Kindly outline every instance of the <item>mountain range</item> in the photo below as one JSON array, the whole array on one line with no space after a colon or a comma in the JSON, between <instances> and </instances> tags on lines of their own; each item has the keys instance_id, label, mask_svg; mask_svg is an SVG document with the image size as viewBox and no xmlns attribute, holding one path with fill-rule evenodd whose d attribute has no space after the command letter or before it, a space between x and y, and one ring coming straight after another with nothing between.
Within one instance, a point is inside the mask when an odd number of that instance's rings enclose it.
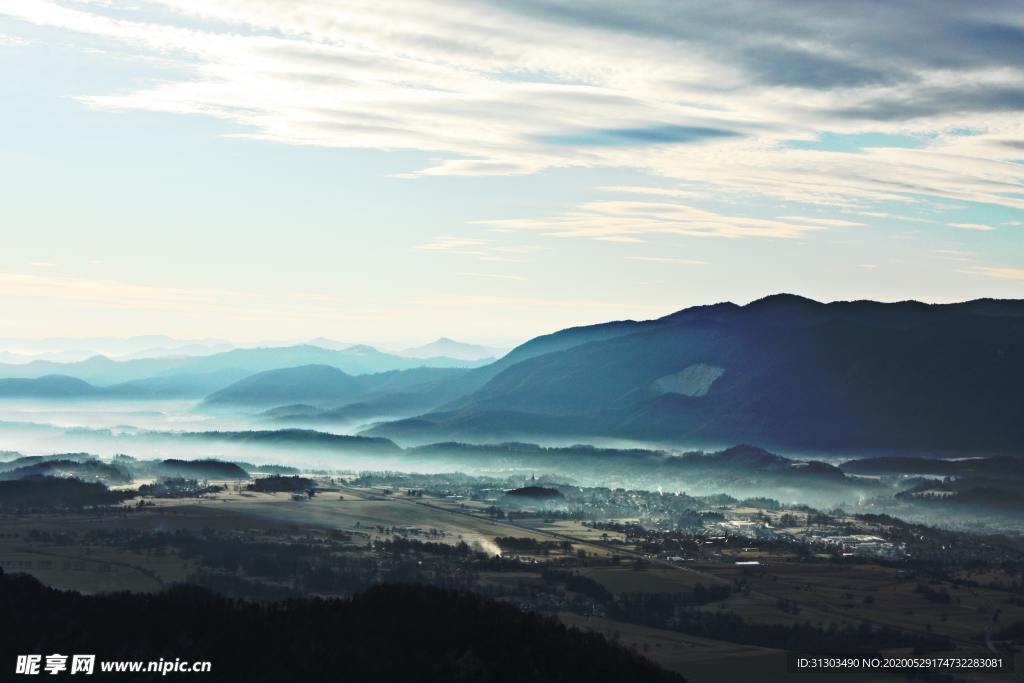
<instances>
[{"instance_id":1,"label":"mountain range","mask_svg":"<svg viewBox=\"0 0 1024 683\"><path fill-rule=\"evenodd\" d=\"M37 379L54 375L70 377L101 387L112 387L119 385L116 393L123 395L205 396L241 379L263 371L314 364L333 367L355 375L425 367L440 368L462 368L482 365L487 361L468 361L445 357L407 358L383 352L365 345L351 346L340 350L326 349L309 345L239 349L202 356L177 356L123 360L114 360L104 356L95 356L83 361L64 363L42 360L16 364L0 364L0 377L7 379ZM38 397L45 385L37 385L28 396Z\"/></svg>"},{"instance_id":2,"label":"mountain range","mask_svg":"<svg viewBox=\"0 0 1024 683\"><path fill-rule=\"evenodd\" d=\"M499 357L505 353L502 349L461 342L446 337L442 337L432 342L419 346L402 350L397 353L402 356L414 358L446 357L464 360L480 360Z\"/></svg>"},{"instance_id":3,"label":"mountain range","mask_svg":"<svg viewBox=\"0 0 1024 683\"><path fill-rule=\"evenodd\" d=\"M319 406L329 406L347 403L358 399L364 401L399 395L429 395L432 387L457 377L467 371L461 368L424 367L360 375L352 375L332 366L315 364L266 371L244 378L206 397L204 407L229 406L272 407L287 403L297 412L315 413Z\"/></svg>"},{"instance_id":4,"label":"mountain range","mask_svg":"<svg viewBox=\"0 0 1024 683\"><path fill-rule=\"evenodd\" d=\"M452 380L469 390L435 410L410 418L376 425L366 433L413 443L490 435L500 440L516 435L591 435L697 443L750 442L789 448L1007 451L1024 447L1024 300L979 300L955 304L852 302L821 303L792 295L775 295L741 306L729 303L690 308L650 322L623 321L567 330L526 342L496 363L466 372Z\"/></svg>"},{"instance_id":5,"label":"mountain range","mask_svg":"<svg viewBox=\"0 0 1024 683\"><path fill-rule=\"evenodd\" d=\"M460 361L449 357L407 358L359 345L335 350L309 346L234 350L202 357L146 359L118 362L100 356L72 365L38 362L1 368L0 395L38 397L205 395L204 406L260 411L264 419L284 425L382 420L362 433L407 444L460 440L494 443L522 438L585 439L602 437L695 446L755 443L773 448L868 452L1007 453L1024 448L1024 301L983 299L953 304L850 302L822 303L792 295L773 295L742 306L726 303L688 308L652 321L625 320L572 328L531 339L495 361Z\"/></svg>"}]
</instances>

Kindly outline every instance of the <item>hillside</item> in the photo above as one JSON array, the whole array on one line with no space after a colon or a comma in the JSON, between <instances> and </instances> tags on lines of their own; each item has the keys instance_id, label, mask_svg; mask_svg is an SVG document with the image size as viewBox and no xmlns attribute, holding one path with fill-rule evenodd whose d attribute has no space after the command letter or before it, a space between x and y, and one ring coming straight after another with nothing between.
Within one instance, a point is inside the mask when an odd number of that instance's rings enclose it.
<instances>
[{"instance_id":1,"label":"hillside","mask_svg":"<svg viewBox=\"0 0 1024 683\"><path fill-rule=\"evenodd\" d=\"M451 397L435 390L438 385L458 377L467 371L456 368L420 368L354 376L328 365L305 365L262 372L240 380L208 396L203 403L207 406L259 406L266 407L305 404L304 413L314 406L336 407L356 401L374 399L385 404L393 397L410 395L421 397L417 407L426 408L436 405ZM287 412L275 411L270 417L287 416Z\"/></svg>"},{"instance_id":2,"label":"hillside","mask_svg":"<svg viewBox=\"0 0 1024 683\"><path fill-rule=\"evenodd\" d=\"M929 305L913 302L890 304L862 301L827 304L781 294L740 307L728 304L687 309L655 321L617 323L561 333L529 342L502 359L502 367L478 389L432 413L375 427L370 434L413 440L477 437L483 432L595 435L702 442L755 442L773 446L848 449L1012 450L1024 446L1024 422L1019 388L1024 385L1024 301L981 300L959 304ZM587 338L577 345L557 343L560 339ZM470 376L494 369L495 365L465 373Z\"/></svg>"},{"instance_id":3,"label":"hillside","mask_svg":"<svg viewBox=\"0 0 1024 683\"><path fill-rule=\"evenodd\" d=\"M596 683L626 681L683 681L677 674L666 672L634 652L595 633L573 630L552 618L524 612L509 604L484 599L472 594L411 585L383 585L345 600L306 599L268 605L227 599L195 587L181 586L153 595L125 593L89 596L46 588L32 577L0 574L0 601L10 622L19 624L0 645L0 655L12 662L18 653L34 652L45 642L48 652L96 652L99 660L123 660L137 657L212 661L212 679L220 681L270 682L336 680L338 670L352 681L490 681L497 683L540 681L555 683L584 680Z\"/></svg>"},{"instance_id":4,"label":"hillside","mask_svg":"<svg viewBox=\"0 0 1024 683\"><path fill-rule=\"evenodd\" d=\"M244 405L278 405L284 403L304 403L337 402L350 400L362 393L362 385L356 378L336 368L325 365L307 365L299 367L265 371L243 379L207 397L205 401L207 405L227 404Z\"/></svg>"},{"instance_id":5,"label":"hillside","mask_svg":"<svg viewBox=\"0 0 1024 683\"><path fill-rule=\"evenodd\" d=\"M109 387L98 387L75 377L60 375L48 375L38 378L16 378L0 379L0 399L8 398L27 399L83 399L106 398L137 398L147 396L149 393L145 387L126 385L117 385Z\"/></svg>"}]
</instances>

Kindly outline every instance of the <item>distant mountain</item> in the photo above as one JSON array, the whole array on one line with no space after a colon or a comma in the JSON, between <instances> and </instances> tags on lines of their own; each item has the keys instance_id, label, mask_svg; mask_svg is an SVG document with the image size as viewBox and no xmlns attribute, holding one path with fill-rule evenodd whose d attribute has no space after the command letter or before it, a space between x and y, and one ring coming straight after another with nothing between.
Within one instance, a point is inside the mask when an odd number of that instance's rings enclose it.
<instances>
[{"instance_id":1,"label":"distant mountain","mask_svg":"<svg viewBox=\"0 0 1024 683\"><path fill-rule=\"evenodd\" d=\"M224 342L204 344L199 343L185 344L179 346L151 347L125 354L117 355L115 359L120 361L150 358L175 357L205 356L228 351L234 348L231 344Z\"/></svg>"},{"instance_id":2,"label":"distant mountain","mask_svg":"<svg viewBox=\"0 0 1024 683\"><path fill-rule=\"evenodd\" d=\"M442 337L430 343L400 351L399 355L416 358L447 357L465 360L476 360L493 359L504 354L500 349L456 341L446 337Z\"/></svg>"},{"instance_id":3,"label":"distant mountain","mask_svg":"<svg viewBox=\"0 0 1024 683\"><path fill-rule=\"evenodd\" d=\"M852 449L1014 450L1024 447L1024 301L981 300L936 306L913 302L887 304L867 301L822 303L790 295L776 295L742 306L728 303L692 308L649 322L628 321L568 330L531 340L490 366L470 371L456 381L484 379L483 384L434 412L374 427L368 434L418 441L477 437L489 433L601 435L656 440L716 443L746 441L781 447Z\"/></svg>"},{"instance_id":4,"label":"distant mountain","mask_svg":"<svg viewBox=\"0 0 1024 683\"><path fill-rule=\"evenodd\" d=\"M746 497L762 494L765 490L796 500L820 503L876 495L885 489L874 480L846 476L841 470L824 462L788 459L751 445L739 445L721 451L707 453L699 451L677 454L661 450L606 448L583 445L552 447L516 442L489 444L446 442L408 448L402 453L408 462L428 462L462 471L534 471L561 476L582 485L642 487L684 490L693 493L724 493Z\"/></svg>"},{"instance_id":5,"label":"distant mountain","mask_svg":"<svg viewBox=\"0 0 1024 683\"><path fill-rule=\"evenodd\" d=\"M387 418L392 419L413 415L432 408L443 402L430 390L390 393L365 400L349 402L333 408L320 408L306 404L296 404L276 407L260 414L264 419L287 424L341 424Z\"/></svg>"},{"instance_id":6,"label":"distant mountain","mask_svg":"<svg viewBox=\"0 0 1024 683\"><path fill-rule=\"evenodd\" d=\"M432 390L436 396L442 398L438 405L475 392L504 370L520 362L539 356L576 347L588 343L612 338L629 333L644 326L658 321L640 322L628 320L570 328L532 339L518 346L497 360L471 369L462 374L438 383Z\"/></svg>"},{"instance_id":7,"label":"distant mountain","mask_svg":"<svg viewBox=\"0 0 1024 683\"><path fill-rule=\"evenodd\" d=\"M77 363L60 363L38 360L22 364L0 364L0 378L39 378L48 375L66 375L97 385L106 386L137 382L145 389L148 383L158 390L171 386L180 395L201 396L255 373L270 370L314 364L330 366L357 375L423 367L444 368L474 367L481 365L482 361L467 361L444 357L415 359L384 353L368 346L354 346L341 350L333 350L307 345L300 346L238 349L210 355L151 358L117 361L104 356L96 356Z\"/></svg>"},{"instance_id":8,"label":"distant mountain","mask_svg":"<svg viewBox=\"0 0 1024 683\"><path fill-rule=\"evenodd\" d=\"M174 433L149 433L154 436L163 436L171 440L186 439L283 447L313 448L339 452L349 451L382 454L394 454L401 453L401 449L392 441L382 438L334 434L302 429L281 429L279 430L247 431L217 431Z\"/></svg>"},{"instance_id":9,"label":"distant mountain","mask_svg":"<svg viewBox=\"0 0 1024 683\"><path fill-rule=\"evenodd\" d=\"M76 350L71 350L38 353L20 353L4 351L0 351L0 363L19 364L23 364L31 362L35 360L42 360L60 363L65 363L78 362L89 358L98 354L95 350Z\"/></svg>"},{"instance_id":10,"label":"distant mountain","mask_svg":"<svg viewBox=\"0 0 1024 683\"><path fill-rule=\"evenodd\" d=\"M357 343L353 342L340 341L324 337L318 337L305 342L310 345L332 350L342 350L358 345Z\"/></svg>"},{"instance_id":11,"label":"distant mountain","mask_svg":"<svg viewBox=\"0 0 1024 683\"><path fill-rule=\"evenodd\" d=\"M95 355L107 355L115 357L134 355L153 349L165 350L172 353L159 355L184 355L188 348L203 348L224 351L234 347L230 342L220 339L178 339L164 335L143 335L127 337L58 337L39 339L0 338L0 348L26 357L20 363L34 358L62 362L73 362L85 359ZM0 351L0 359L6 361Z\"/></svg>"},{"instance_id":12,"label":"distant mountain","mask_svg":"<svg viewBox=\"0 0 1024 683\"><path fill-rule=\"evenodd\" d=\"M362 383L354 377L334 367L323 365L307 365L299 367L265 371L241 380L207 397L205 401L207 405L227 404L240 405L279 405L283 403L304 403L340 402L350 400L362 393Z\"/></svg>"},{"instance_id":13,"label":"distant mountain","mask_svg":"<svg viewBox=\"0 0 1024 683\"><path fill-rule=\"evenodd\" d=\"M49 398L58 397L77 398L94 395L99 392L97 388L88 383L73 377L58 375L50 375L35 379L0 379L0 398Z\"/></svg>"},{"instance_id":14,"label":"distant mountain","mask_svg":"<svg viewBox=\"0 0 1024 683\"><path fill-rule=\"evenodd\" d=\"M29 379L0 379L0 399L8 398L27 399L80 399L103 398L136 398L145 396L147 392L143 388L122 385L109 387L98 387L76 378L62 375L48 375L39 378Z\"/></svg>"},{"instance_id":15,"label":"distant mountain","mask_svg":"<svg viewBox=\"0 0 1024 683\"><path fill-rule=\"evenodd\" d=\"M267 371L250 376L208 396L203 403L207 406L260 406L265 407L298 404L308 404L298 411L309 416L308 407L330 408L358 400L375 400L387 404L395 396L416 396L419 408L434 406L451 397L432 392L436 385L467 371L459 368L418 368L363 375L351 375L329 365L306 365L298 367ZM275 418L296 413L278 410L268 416Z\"/></svg>"},{"instance_id":16,"label":"distant mountain","mask_svg":"<svg viewBox=\"0 0 1024 683\"><path fill-rule=\"evenodd\" d=\"M60 453L62 454L40 455L28 456L18 455L11 460L0 462L0 472L6 472L21 468L53 462L69 462L84 463L96 460L96 456L86 453Z\"/></svg>"}]
</instances>

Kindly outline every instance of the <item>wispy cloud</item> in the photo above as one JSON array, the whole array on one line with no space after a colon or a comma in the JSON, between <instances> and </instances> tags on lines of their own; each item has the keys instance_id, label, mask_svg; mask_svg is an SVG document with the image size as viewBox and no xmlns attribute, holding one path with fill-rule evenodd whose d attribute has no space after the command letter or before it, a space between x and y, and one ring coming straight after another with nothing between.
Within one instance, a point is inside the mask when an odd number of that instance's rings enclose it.
<instances>
[{"instance_id":1,"label":"wispy cloud","mask_svg":"<svg viewBox=\"0 0 1024 683\"><path fill-rule=\"evenodd\" d=\"M58 266L55 263L46 261L32 261L28 264L36 268L55 268Z\"/></svg>"},{"instance_id":2,"label":"wispy cloud","mask_svg":"<svg viewBox=\"0 0 1024 683\"><path fill-rule=\"evenodd\" d=\"M445 309L491 309L495 307L525 311L538 310L571 312L577 315L581 312L596 313L600 315L659 316L670 312L661 307L641 304L634 301L620 302L598 299L531 296L480 295L474 294L438 294L415 299L413 303L417 306Z\"/></svg>"},{"instance_id":3,"label":"wispy cloud","mask_svg":"<svg viewBox=\"0 0 1024 683\"><path fill-rule=\"evenodd\" d=\"M949 259L963 261L971 260L976 257L976 253L972 251L955 249L937 249L933 252L943 257Z\"/></svg>"},{"instance_id":4,"label":"wispy cloud","mask_svg":"<svg viewBox=\"0 0 1024 683\"><path fill-rule=\"evenodd\" d=\"M695 265L706 265L705 261L672 257L652 256L628 256L630 260L664 263L678 265L686 265L690 266Z\"/></svg>"},{"instance_id":5,"label":"wispy cloud","mask_svg":"<svg viewBox=\"0 0 1024 683\"><path fill-rule=\"evenodd\" d=\"M144 307L166 309L190 309L227 305L229 301L245 296L237 292L133 284L120 281L34 275L8 272L0 272L0 296L7 298L31 298L54 299L66 302L120 308Z\"/></svg>"},{"instance_id":6,"label":"wispy cloud","mask_svg":"<svg viewBox=\"0 0 1024 683\"><path fill-rule=\"evenodd\" d=\"M417 246L416 248L425 251L460 251L485 246L489 244L488 240L465 238L446 236L440 236L434 238L429 242Z\"/></svg>"},{"instance_id":7,"label":"wispy cloud","mask_svg":"<svg viewBox=\"0 0 1024 683\"><path fill-rule=\"evenodd\" d=\"M520 219L494 219L477 222L499 231L532 231L550 237L624 241L638 241L645 236L658 235L728 238L751 237L789 239L827 228L857 226L856 222L810 216L787 216L779 218L766 218L718 213L676 201L646 201L612 199L585 203L571 211L549 217Z\"/></svg>"},{"instance_id":8,"label":"wispy cloud","mask_svg":"<svg viewBox=\"0 0 1024 683\"><path fill-rule=\"evenodd\" d=\"M994 227L986 224L968 223L949 223L948 225L951 227L968 230L981 231L991 231L995 229Z\"/></svg>"},{"instance_id":9,"label":"wispy cloud","mask_svg":"<svg viewBox=\"0 0 1024 683\"><path fill-rule=\"evenodd\" d=\"M525 277L514 275L490 273L474 272L463 272L462 275L469 277L483 279L522 281L526 281Z\"/></svg>"},{"instance_id":10,"label":"wispy cloud","mask_svg":"<svg viewBox=\"0 0 1024 683\"><path fill-rule=\"evenodd\" d=\"M525 261L524 257L539 250L538 246L519 244L502 244L490 239L484 239L444 236L439 236L422 245L417 245L416 249L429 252L437 252L465 256L469 256L481 261L499 263L519 263Z\"/></svg>"},{"instance_id":11,"label":"wispy cloud","mask_svg":"<svg viewBox=\"0 0 1024 683\"><path fill-rule=\"evenodd\" d=\"M30 44L30 41L24 38L17 36L4 33L0 33L0 47L5 46L22 47Z\"/></svg>"},{"instance_id":12,"label":"wispy cloud","mask_svg":"<svg viewBox=\"0 0 1024 683\"><path fill-rule=\"evenodd\" d=\"M542 2L500 3L487 0L449 3L442 12L425 0L386 4L360 0L337 4L300 0L212 3L199 0L153 0L157 13L124 4L115 15L95 4L66 5L52 0L6 0L0 13L28 23L104 40L106 48L176 66L177 71L145 84L127 83L106 93L81 93L80 101L97 109L156 111L217 117L238 124L238 135L296 145L429 151L437 161L418 173L429 175L516 175L558 167L633 167L684 184L787 201L871 210L883 202L913 204L922 197L1023 208L1024 165L1010 164L1020 151L1004 142L1024 138L1019 45L1024 36L1015 6L990 0L958 4L924 18L915 2L884 2L866 14L856 4L830 0L810 5L772 0L748 0L708 6L654 0L626 8L609 0L594 0L573 6ZM922 140L916 147L883 144L850 152L792 148L787 141L815 139L824 131L852 138L865 134Z\"/></svg>"},{"instance_id":13,"label":"wispy cloud","mask_svg":"<svg viewBox=\"0 0 1024 683\"><path fill-rule=\"evenodd\" d=\"M1017 280L1024 280L1024 268L984 266L975 266L972 270L978 273L995 278Z\"/></svg>"}]
</instances>

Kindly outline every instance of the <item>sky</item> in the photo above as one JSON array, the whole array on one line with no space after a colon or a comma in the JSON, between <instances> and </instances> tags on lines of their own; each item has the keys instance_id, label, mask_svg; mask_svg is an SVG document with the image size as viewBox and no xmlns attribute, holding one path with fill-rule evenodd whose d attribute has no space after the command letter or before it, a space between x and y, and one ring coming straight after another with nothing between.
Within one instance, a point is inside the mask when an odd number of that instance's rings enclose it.
<instances>
[{"instance_id":1,"label":"sky","mask_svg":"<svg viewBox=\"0 0 1024 683\"><path fill-rule=\"evenodd\" d=\"M947 301L1024 297L1024 9L1019 3L951 0L775 1L453 0L3 0L0 8L0 337L162 334L248 340L323 337L394 344L423 342L440 336L503 345L572 325L660 316L688 306L791 292L822 300L857 299Z\"/></svg>"}]
</instances>

